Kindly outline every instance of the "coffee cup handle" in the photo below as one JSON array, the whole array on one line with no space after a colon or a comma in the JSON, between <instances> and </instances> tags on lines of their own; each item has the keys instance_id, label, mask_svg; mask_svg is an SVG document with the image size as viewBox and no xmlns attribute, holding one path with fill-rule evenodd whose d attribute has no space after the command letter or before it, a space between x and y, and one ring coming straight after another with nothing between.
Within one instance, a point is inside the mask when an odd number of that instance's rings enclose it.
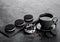
<instances>
[{"instance_id":1,"label":"coffee cup handle","mask_svg":"<svg viewBox=\"0 0 60 42\"><path fill-rule=\"evenodd\" d=\"M57 24L58 20L58 18L57 17L53 17L52 22L53 20L53 23Z\"/></svg>"}]
</instances>

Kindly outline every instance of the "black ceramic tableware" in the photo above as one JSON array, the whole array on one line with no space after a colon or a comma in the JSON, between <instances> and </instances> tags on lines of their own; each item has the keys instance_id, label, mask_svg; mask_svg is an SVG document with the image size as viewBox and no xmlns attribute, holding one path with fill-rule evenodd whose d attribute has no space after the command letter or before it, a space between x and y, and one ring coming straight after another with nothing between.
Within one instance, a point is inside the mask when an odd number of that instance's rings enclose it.
<instances>
[{"instance_id":1,"label":"black ceramic tableware","mask_svg":"<svg viewBox=\"0 0 60 42\"><path fill-rule=\"evenodd\" d=\"M44 14L42 14L39 16L39 20L37 21L37 23L40 23L41 26L41 29L54 29L50 27L54 27L52 25L55 25L56 24L58 19L51 14L49 13L44 13ZM56 20L54 21L54 20ZM55 28L55 27L54 28Z\"/></svg>"}]
</instances>

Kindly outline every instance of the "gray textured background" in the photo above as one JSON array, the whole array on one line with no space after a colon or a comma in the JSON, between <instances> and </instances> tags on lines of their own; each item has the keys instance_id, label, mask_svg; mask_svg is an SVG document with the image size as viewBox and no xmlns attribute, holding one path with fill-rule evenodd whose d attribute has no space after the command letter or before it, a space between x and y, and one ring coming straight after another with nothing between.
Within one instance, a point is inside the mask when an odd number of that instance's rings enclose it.
<instances>
[{"instance_id":1,"label":"gray textured background","mask_svg":"<svg viewBox=\"0 0 60 42\"><path fill-rule=\"evenodd\" d=\"M53 15L58 17L59 20L58 23L57 31L58 29L57 33L58 31L57 41L59 41L60 35L59 37L60 33L59 35L60 29L58 28L60 28L59 24L60 26L60 0L0 0L0 26L4 26L10 23L14 23L15 20L21 18L23 19L23 16L27 14L32 14L34 16L34 20L36 20L40 14L47 12L54 14ZM20 37L18 33L18 35L15 36L17 37L7 38L1 34L0 35L0 42L6 42L4 41L9 42L23 42L24 39L20 38L23 36L21 34ZM22 40L21 41L21 39L22 39ZM48 42L48 41L47 40L47 42Z\"/></svg>"}]
</instances>

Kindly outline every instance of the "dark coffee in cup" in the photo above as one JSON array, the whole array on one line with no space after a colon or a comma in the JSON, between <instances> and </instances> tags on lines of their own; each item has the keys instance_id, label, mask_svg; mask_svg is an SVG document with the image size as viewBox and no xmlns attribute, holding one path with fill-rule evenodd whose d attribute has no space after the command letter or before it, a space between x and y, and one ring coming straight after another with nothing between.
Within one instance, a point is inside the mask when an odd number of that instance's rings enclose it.
<instances>
[{"instance_id":1,"label":"dark coffee in cup","mask_svg":"<svg viewBox=\"0 0 60 42\"><path fill-rule=\"evenodd\" d=\"M40 19L45 21L49 21L53 19L49 17L41 17Z\"/></svg>"}]
</instances>

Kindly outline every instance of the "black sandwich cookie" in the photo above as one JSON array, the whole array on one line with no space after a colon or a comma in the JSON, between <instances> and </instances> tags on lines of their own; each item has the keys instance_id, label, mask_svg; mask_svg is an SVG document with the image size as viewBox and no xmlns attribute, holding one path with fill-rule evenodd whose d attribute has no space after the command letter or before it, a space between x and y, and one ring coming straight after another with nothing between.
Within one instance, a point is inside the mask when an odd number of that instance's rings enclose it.
<instances>
[{"instance_id":1,"label":"black sandwich cookie","mask_svg":"<svg viewBox=\"0 0 60 42\"><path fill-rule=\"evenodd\" d=\"M8 33L13 33L15 30L15 26L13 24L9 24L5 26L5 32Z\"/></svg>"},{"instance_id":2,"label":"black sandwich cookie","mask_svg":"<svg viewBox=\"0 0 60 42\"><path fill-rule=\"evenodd\" d=\"M33 16L29 14L30 15L25 15L24 17L24 21L28 23L32 22L33 20Z\"/></svg>"},{"instance_id":3,"label":"black sandwich cookie","mask_svg":"<svg viewBox=\"0 0 60 42\"><path fill-rule=\"evenodd\" d=\"M18 27L24 27L25 22L24 24L24 20L20 19L17 19L15 22L15 26Z\"/></svg>"}]
</instances>

